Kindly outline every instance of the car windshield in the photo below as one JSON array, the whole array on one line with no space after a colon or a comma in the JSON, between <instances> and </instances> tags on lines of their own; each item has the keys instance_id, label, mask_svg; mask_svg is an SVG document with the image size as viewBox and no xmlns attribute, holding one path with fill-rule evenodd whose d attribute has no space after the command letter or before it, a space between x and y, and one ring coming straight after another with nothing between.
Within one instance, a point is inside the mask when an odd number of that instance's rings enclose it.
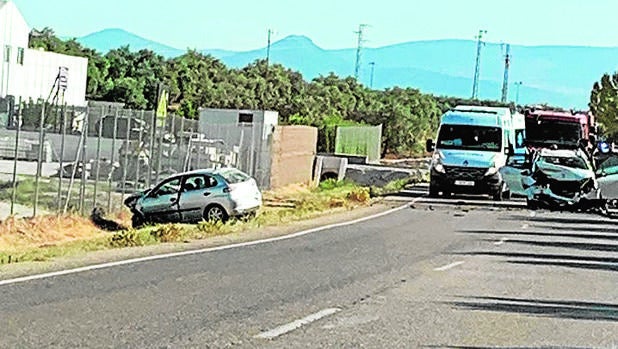
<instances>
[{"instance_id":1,"label":"car windshield","mask_svg":"<svg viewBox=\"0 0 618 349\"><path fill-rule=\"evenodd\" d=\"M585 161L578 157L569 157L547 156L543 156L538 160L545 163L562 166L579 169L587 169L589 168Z\"/></svg>"},{"instance_id":2,"label":"car windshield","mask_svg":"<svg viewBox=\"0 0 618 349\"><path fill-rule=\"evenodd\" d=\"M229 168L231 169L226 169L219 171L219 173L224 179L228 184L234 184L244 182L250 179L252 177L250 177L246 174L236 169L235 169Z\"/></svg>"},{"instance_id":3,"label":"car windshield","mask_svg":"<svg viewBox=\"0 0 618 349\"><path fill-rule=\"evenodd\" d=\"M538 122L534 119L526 119L526 141L530 144L547 144L576 145L580 138L580 123L552 122Z\"/></svg>"},{"instance_id":4,"label":"car windshield","mask_svg":"<svg viewBox=\"0 0 618 349\"><path fill-rule=\"evenodd\" d=\"M476 150L485 151L499 151L502 143L502 135L501 128L497 127L486 127L466 125L442 125L438 137L437 148L444 149Z\"/></svg>"}]
</instances>

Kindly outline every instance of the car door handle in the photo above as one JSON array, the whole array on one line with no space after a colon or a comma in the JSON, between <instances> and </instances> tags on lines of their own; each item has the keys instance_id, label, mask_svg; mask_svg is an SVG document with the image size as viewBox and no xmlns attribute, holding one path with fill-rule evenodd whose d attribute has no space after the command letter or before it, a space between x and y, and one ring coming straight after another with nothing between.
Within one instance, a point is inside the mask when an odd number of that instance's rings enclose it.
<instances>
[{"instance_id":1,"label":"car door handle","mask_svg":"<svg viewBox=\"0 0 618 349\"><path fill-rule=\"evenodd\" d=\"M177 202L177 198L170 198L170 202L172 203L176 203Z\"/></svg>"},{"instance_id":2,"label":"car door handle","mask_svg":"<svg viewBox=\"0 0 618 349\"><path fill-rule=\"evenodd\" d=\"M204 192L203 194L204 196L208 196L212 193L208 192Z\"/></svg>"}]
</instances>

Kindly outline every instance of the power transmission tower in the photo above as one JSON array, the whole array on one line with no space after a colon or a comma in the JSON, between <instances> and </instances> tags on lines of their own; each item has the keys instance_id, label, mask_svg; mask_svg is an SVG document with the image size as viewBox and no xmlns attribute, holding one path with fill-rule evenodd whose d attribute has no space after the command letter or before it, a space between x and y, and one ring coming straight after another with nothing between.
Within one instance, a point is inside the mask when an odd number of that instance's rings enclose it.
<instances>
[{"instance_id":1,"label":"power transmission tower","mask_svg":"<svg viewBox=\"0 0 618 349\"><path fill-rule=\"evenodd\" d=\"M477 37L477 51L475 69L474 75L472 95L471 99L478 99L479 78L480 74L481 54L482 46L485 44L482 40L483 34L485 34L488 32L485 30L479 30L479 33Z\"/></svg>"},{"instance_id":2,"label":"power transmission tower","mask_svg":"<svg viewBox=\"0 0 618 349\"><path fill-rule=\"evenodd\" d=\"M364 36L364 30L369 26L366 24L360 24L359 26L359 30L354 33L357 34L357 46L356 57L355 70L354 77L358 80L359 78L361 63L362 48L364 41L365 43Z\"/></svg>"},{"instance_id":3,"label":"power transmission tower","mask_svg":"<svg viewBox=\"0 0 618 349\"><path fill-rule=\"evenodd\" d=\"M504 72L504 76L502 90L502 95L501 102L506 104L508 95L509 74L510 62L511 58L510 53L510 44L506 44L505 65Z\"/></svg>"}]
</instances>

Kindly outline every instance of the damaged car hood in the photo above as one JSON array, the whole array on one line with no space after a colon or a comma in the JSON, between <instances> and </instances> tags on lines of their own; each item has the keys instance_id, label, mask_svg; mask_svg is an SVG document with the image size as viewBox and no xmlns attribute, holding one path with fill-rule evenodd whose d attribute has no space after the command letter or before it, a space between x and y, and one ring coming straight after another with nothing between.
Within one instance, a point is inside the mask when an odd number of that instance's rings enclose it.
<instances>
[{"instance_id":1,"label":"damaged car hood","mask_svg":"<svg viewBox=\"0 0 618 349\"><path fill-rule=\"evenodd\" d=\"M555 180L564 181L580 181L584 179L588 179L595 178L595 174L592 170L575 168L538 161L537 166L537 170L541 171L550 178Z\"/></svg>"}]
</instances>

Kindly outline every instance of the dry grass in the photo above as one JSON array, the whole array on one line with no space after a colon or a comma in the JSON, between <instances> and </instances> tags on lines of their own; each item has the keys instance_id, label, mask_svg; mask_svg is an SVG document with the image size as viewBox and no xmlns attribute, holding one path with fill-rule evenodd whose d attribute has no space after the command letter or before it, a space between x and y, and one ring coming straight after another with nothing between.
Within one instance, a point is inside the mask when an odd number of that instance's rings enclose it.
<instances>
[{"instance_id":1,"label":"dry grass","mask_svg":"<svg viewBox=\"0 0 618 349\"><path fill-rule=\"evenodd\" d=\"M369 190L347 183L329 181L321 184L319 188L311 188L305 185L290 186L274 191L264 192L264 206L256 218L244 220L232 220L226 224L205 222L195 225L172 224L147 227L137 230L131 229L110 234L99 230L89 219L77 215L43 216L32 219L10 218L0 223L0 264L28 261L42 261L51 258L104 249L139 246L170 242L180 242L245 231L262 227L279 225L366 205L369 203ZM130 226L131 216L130 212L123 210L109 217L124 226Z\"/></svg>"},{"instance_id":2,"label":"dry grass","mask_svg":"<svg viewBox=\"0 0 618 349\"><path fill-rule=\"evenodd\" d=\"M43 247L65 243L77 240L91 239L103 235L103 232L93 225L89 219L76 215L64 215L60 216L52 215L46 215L33 218L19 218L11 217L0 223L0 250L4 251L9 250L15 250L24 247L30 247L34 246Z\"/></svg>"}]
</instances>

